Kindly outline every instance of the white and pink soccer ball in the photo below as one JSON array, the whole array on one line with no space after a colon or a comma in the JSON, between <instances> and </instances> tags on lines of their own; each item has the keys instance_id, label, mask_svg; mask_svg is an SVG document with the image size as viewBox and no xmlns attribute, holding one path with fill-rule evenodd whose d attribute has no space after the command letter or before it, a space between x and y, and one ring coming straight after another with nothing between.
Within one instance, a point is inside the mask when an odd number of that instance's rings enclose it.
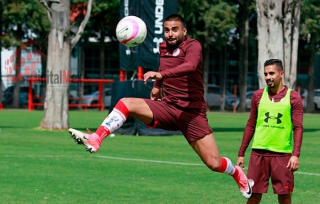
<instances>
[{"instance_id":1,"label":"white and pink soccer ball","mask_svg":"<svg viewBox=\"0 0 320 204\"><path fill-rule=\"evenodd\" d=\"M147 28L145 22L141 19L135 16L127 16L120 20L117 25L116 30L116 35L118 40L124 45L128 47L134 47L140 45L145 39L147 35Z\"/></svg>"}]
</instances>

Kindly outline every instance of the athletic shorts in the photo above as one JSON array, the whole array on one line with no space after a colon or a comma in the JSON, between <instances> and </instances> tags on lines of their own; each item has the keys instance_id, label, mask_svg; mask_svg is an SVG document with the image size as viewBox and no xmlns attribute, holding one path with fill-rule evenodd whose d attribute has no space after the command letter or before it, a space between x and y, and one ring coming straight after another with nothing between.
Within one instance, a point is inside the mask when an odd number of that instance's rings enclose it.
<instances>
[{"instance_id":1,"label":"athletic shorts","mask_svg":"<svg viewBox=\"0 0 320 204\"><path fill-rule=\"evenodd\" d=\"M258 154L253 151L251 154L248 168L248 172L247 177L254 180L254 185L252 189L252 193L267 193L268 189L269 181L270 177L274 194L288 194L293 192L294 184L294 176L292 172L286 168L286 167L291 156L290 154L279 154L279 156L271 155L266 155Z\"/></svg>"},{"instance_id":2,"label":"athletic shorts","mask_svg":"<svg viewBox=\"0 0 320 204\"><path fill-rule=\"evenodd\" d=\"M192 108L184 109L178 108L163 101L156 101L148 99L144 99L150 108L153 113L154 120L154 124L152 127L148 126L150 128L159 128L167 130L174 130L172 131L180 130L185 137L189 143L203 138L209 134L213 132L209 125L206 115L206 108L200 109L190 109Z\"/></svg>"}]
</instances>

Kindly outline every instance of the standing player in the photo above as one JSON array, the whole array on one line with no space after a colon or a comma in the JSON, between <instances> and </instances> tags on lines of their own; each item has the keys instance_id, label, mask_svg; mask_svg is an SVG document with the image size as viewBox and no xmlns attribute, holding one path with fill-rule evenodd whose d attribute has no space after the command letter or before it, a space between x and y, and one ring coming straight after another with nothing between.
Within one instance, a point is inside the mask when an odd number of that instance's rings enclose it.
<instances>
[{"instance_id":1,"label":"standing player","mask_svg":"<svg viewBox=\"0 0 320 204\"><path fill-rule=\"evenodd\" d=\"M293 174L299 167L299 160L303 131L303 107L301 98L298 92L290 89L284 85L282 81L284 76L284 72L281 60L275 59L270 59L265 62L264 67L264 74L267 87L259 90L255 92L252 98L250 116L245 128L241 146L238 155L237 165L244 167L244 154L250 142L253 138L252 148L247 175L254 180L255 185L252 189L252 195L248 200L248 204L253 204L260 203L262 197L262 193L267 193L269 181L271 177L274 194L278 194L278 200L280 204L291 204L291 196L294 186L294 178Z\"/></svg>"},{"instance_id":2,"label":"standing player","mask_svg":"<svg viewBox=\"0 0 320 204\"><path fill-rule=\"evenodd\" d=\"M144 74L144 80L146 83L148 79L155 79L155 83L150 95L150 99L136 98L124 98L120 99L111 112L102 123L95 133L91 134L86 134L71 128L69 130L70 134L79 144L83 144L89 152L97 152L103 139L122 125L126 120L130 114L144 123L151 128L155 127L170 130L180 130L183 134L191 146L206 165L209 168L213 171L228 174L232 176L238 185L243 196L247 198L251 197L251 187L254 181L248 180L242 169L238 166L235 167L229 159L224 157L220 157L217 145L206 117L206 104L204 98L204 92L202 76L202 48L199 42L186 36L187 30L183 17L179 15L173 14L166 18L164 24L164 33L165 41L160 46L160 66L158 72L151 71ZM161 91L162 87L164 92L164 98Z\"/></svg>"}]
</instances>

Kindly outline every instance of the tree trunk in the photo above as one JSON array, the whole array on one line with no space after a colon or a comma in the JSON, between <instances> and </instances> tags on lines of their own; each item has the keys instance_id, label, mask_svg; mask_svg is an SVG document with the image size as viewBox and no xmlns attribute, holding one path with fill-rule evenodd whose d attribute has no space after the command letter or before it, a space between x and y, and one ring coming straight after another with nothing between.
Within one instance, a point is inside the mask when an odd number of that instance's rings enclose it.
<instances>
[{"instance_id":1,"label":"tree trunk","mask_svg":"<svg viewBox=\"0 0 320 204\"><path fill-rule=\"evenodd\" d=\"M104 43L105 35L105 22L103 18L100 22L100 78L103 79L104 79L105 71L105 41ZM103 82L102 87L102 103L104 104L105 93L104 90L105 85Z\"/></svg>"},{"instance_id":2,"label":"tree trunk","mask_svg":"<svg viewBox=\"0 0 320 204\"><path fill-rule=\"evenodd\" d=\"M226 75L228 67L227 47L227 46L228 45L223 45L221 49L221 57L220 59L222 63L221 70L221 80L220 84L221 96L221 101L220 110L223 111L225 110L225 106L226 86Z\"/></svg>"},{"instance_id":3,"label":"tree trunk","mask_svg":"<svg viewBox=\"0 0 320 204\"><path fill-rule=\"evenodd\" d=\"M265 87L264 76L264 67L263 65L266 60L273 58L281 59L284 65L285 73L284 84L291 88L295 88L297 67L297 56L299 28L300 14L300 0L287 0L279 1L257 0L257 9L258 19L257 23L258 31L258 64L259 86L260 88Z\"/></svg>"},{"instance_id":4,"label":"tree trunk","mask_svg":"<svg viewBox=\"0 0 320 204\"><path fill-rule=\"evenodd\" d=\"M80 65L80 78L83 79L85 78L85 54L84 47L85 47L82 43L82 46L80 48L80 54L81 52L80 57L81 62ZM82 103L83 99L82 101L84 94L84 82L80 82L79 85L78 89L79 91L79 104L82 104L83 102ZM83 108L82 105L81 108Z\"/></svg>"},{"instance_id":5,"label":"tree trunk","mask_svg":"<svg viewBox=\"0 0 320 204\"><path fill-rule=\"evenodd\" d=\"M246 100L247 84L248 66L248 62L249 42L248 44L249 36L249 9L250 1L246 0L244 0L241 6L242 20L241 18L240 25L240 42L239 51L240 49L239 56L239 71L240 75L239 80L240 102L238 112L242 112L246 111Z\"/></svg>"},{"instance_id":6,"label":"tree trunk","mask_svg":"<svg viewBox=\"0 0 320 204\"><path fill-rule=\"evenodd\" d=\"M257 38L258 42L258 63L257 70L259 81L259 87L261 88L265 86L264 73L264 62L269 58L268 55L268 41L269 43L268 35L269 37L268 30L268 22L264 7L265 4L263 0L258 0L256 1L257 5L257 26L258 34Z\"/></svg>"},{"instance_id":7,"label":"tree trunk","mask_svg":"<svg viewBox=\"0 0 320 204\"><path fill-rule=\"evenodd\" d=\"M283 25L284 35L284 67L285 71L284 84L293 89L296 89L297 71L298 46L299 37L299 33L300 11L300 0L286 0L286 4L284 6L284 21Z\"/></svg>"},{"instance_id":8,"label":"tree trunk","mask_svg":"<svg viewBox=\"0 0 320 204\"><path fill-rule=\"evenodd\" d=\"M64 130L68 128L68 93L70 74L70 45L68 39L64 36L68 36L67 29L69 26L69 15L70 4L69 0L61 0L60 3L51 3L52 15L51 30L48 39L48 48L47 71L47 84L45 101L44 106L44 116L41 123L41 127L45 129L56 130Z\"/></svg>"},{"instance_id":9,"label":"tree trunk","mask_svg":"<svg viewBox=\"0 0 320 204\"><path fill-rule=\"evenodd\" d=\"M209 45L205 45L204 47L203 54L204 54L203 59L203 76L204 92L204 99L207 100L207 94L208 90L207 90L208 85L209 71L209 62L210 50Z\"/></svg>"},{"instance_id":10,"label":"tree trunk","mask_svg":"<svg viewBox=\"0 0 320 204\"><path fill-rule=\"evenodd\" d=\"M42 73L41 74L41 78L46 78L47 62L47 55L48 47L46 46L41 48L43 48L43 50L41 50L41 69ZM40 95L38 96L43 97L45 97L46 85L47 83L43 81L41 81Z\"/></svg>"},{"instance_id":11,"label":"tree trunk","mask_svg":"<svg viewBox=\"0 0 320 204\"><path fill-rule=\"evenodd\" d=\"M47 63L47 61L48 41L43 40L40 44L42 46L38 45L38 51L37 49L39 56L40 54L41 60L41 74L40 76L36 75L31 76L36 78L40 77L41 78L46 78L46 73L47 67L46 69ZM40 84L40 91L38 95L40 98L39 97L39 102L42 102L42 98L43 100L45 96L46 87L46 83L45 81L41 81ZM42 39L47 39L48 35L47 33L41 36Z\"/></svg>"},{"instance_id":12,"label":"tree trunk","mask_svg":"<svg viewBox=\"0 0 320 204\"><path fill-rule=\"evenodd\" d=\"M311 113L315 111L314 94L314 70L315 52L315 44L316 44L315 40L313 36L312 35L310 40L309 47L309 60L308 79L308 91L307 100L307 104L305 112Z\"/></svg>"},{"instance_id":13,"label":"tree trunk","mask_svg":"<svg viewBox=\"0 0 320 204\"><path fill-rule=\"evenodd\" d=\"M21 62L20 64L21 58L21 46L17 46L15 52L15 61L14 65L15 75L13 78L13 82L15 83L15 86L13 94L13 100L12 107L15 108L19 108L20 106L20 96L19 98L20 92L20 81L22 80L22 76L20 70L21 72Z\"/></svg>"},{"instance_id":14,"label":"tree trunk","mask_svg":"<svg viewBox=\"0 0 320 204\"><path fill-rule=\"evenodd\" d=\"M13 96L13 108L19 108L20 106L20 81L22 80L21 67L21 45L17 46L16 45L15 56L15 62L13 66L14 66L15 74L13 81L15 84L15 86ZM22 24L18 24L17 27L17 39L19 39L21 43L22 41L23 33L22 28Z\"/></svg>"}]
</instances>

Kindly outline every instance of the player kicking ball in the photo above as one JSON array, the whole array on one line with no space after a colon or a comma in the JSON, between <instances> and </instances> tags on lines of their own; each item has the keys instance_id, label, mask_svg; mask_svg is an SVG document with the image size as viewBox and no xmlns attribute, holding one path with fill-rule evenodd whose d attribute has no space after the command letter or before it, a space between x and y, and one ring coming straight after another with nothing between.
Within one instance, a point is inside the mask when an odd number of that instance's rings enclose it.
<instances>
[{"instance_id":1,"label":"player kicking ball","mask_svg":"<svg viewBox=\"0 0 320 204\"><path fill-rule=\"evenodd\" d=\"M164 22L164 34L165 40L160 46L160 65L157 72L151 71L144 74L144 83L153 78L155 82L150 94L150 99L138 98L124 98L120 99L113 109L94 133L87 134L71 128L68 130L77 143L84 145L87 150L92 153L98 151L103 140L111 133L121 127L130 114L151 128L160 128L168 130L180 130L190 145L199 156L206 166L214 172L225 173L233 177L237 184L243 196L248 199L251 195L251 189L254 184L253 180L247 178L241 167L233 165L230 159L220 156L216 142L206 116L206 103L204 99L204 90L202 76L202 47L200 43L194 39L190 38L186 35L187 31L184 19L179 15L174 14L167 17Z\"/></svg>"}]
</instances>

